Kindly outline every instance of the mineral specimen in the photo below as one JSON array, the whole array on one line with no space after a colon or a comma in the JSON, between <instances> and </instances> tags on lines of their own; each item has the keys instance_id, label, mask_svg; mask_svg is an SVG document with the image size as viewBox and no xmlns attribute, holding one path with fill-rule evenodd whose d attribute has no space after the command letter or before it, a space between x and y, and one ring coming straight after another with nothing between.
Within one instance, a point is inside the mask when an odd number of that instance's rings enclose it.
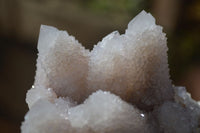
<instances>
[{"instance_id":1,"label":"mineral specimen","mask_svg":"<svg viewBox=\"0 0 200 133\"><path fill-rule=\"evenodd\" d=\"M155 24L155 20L151 14L143 11L138 15L129 23L125 34L120 35L117 31L113 32L102 39L102 41L95 45L92 51L86 50L74 37L69 35L66 31L60 31L53 27L41 25L40 34L38 44L38 51L37 68L34 85L27 93L26 101L30 110L26 115L21 127L22 133L117 133L200 133L200 105L195 101L191 99L190 95L186 91L184 87L176 87L172 85L169 74L167 55L167 47L165 33L162 32L162 27Z\"/></svg>"}]
</instances>

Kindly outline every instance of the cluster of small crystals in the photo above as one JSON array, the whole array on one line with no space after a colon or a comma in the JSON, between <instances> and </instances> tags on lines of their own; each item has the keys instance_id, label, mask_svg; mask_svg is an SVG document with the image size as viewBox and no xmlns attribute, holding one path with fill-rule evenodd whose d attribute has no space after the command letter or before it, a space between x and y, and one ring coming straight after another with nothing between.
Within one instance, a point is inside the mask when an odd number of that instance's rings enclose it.
<instances>
[{"instance_id":1,"label":"cluster of small crystals","mask_svg":"<svg viewBox=\"0 0 200 133\"><path fill-rule=\"evenodd\" d=\"M142 12L129 23L125 34L121 35L116 31L112 33L105 37L102 41L98 43L90 53L88 81L88 87L94 90L100 90L110 91L118 95L123 99L136 105L142 109L151 109L155 105L160 105L163 101L172 99L173 95L172 87L171 82L169 77L169 73L167 59L167 50L166 39L165 35L162 31L162 27L155 25L155 19L149 14Z\"/></svg>"},{"instance_id":2,"label":"cluster of small crystals","mask_svg":"<svg viewBox=\"0 0 200 133\"><path fill-rule=\"evenodd\" d=\"M129 23L125 34L121 35L116 31L106 36L102 41L95 45L92 51L87 50L73 37L68 35L67 31L60 31L54 27L46 26L41 26L40 34L38 44L38 51L37 68L34 86L27 92L26 102L28 103L29 111L26 115L21 127L22 133L116 133L200 133L200 106L197 101L192 100L190 96L183 87L174 87L171 83L168 66L167 57L167 48L165 35L162 31L162 27L156 25L155 20L152 15L143 11L138 15Z\"/></svg>"}]
</instances>

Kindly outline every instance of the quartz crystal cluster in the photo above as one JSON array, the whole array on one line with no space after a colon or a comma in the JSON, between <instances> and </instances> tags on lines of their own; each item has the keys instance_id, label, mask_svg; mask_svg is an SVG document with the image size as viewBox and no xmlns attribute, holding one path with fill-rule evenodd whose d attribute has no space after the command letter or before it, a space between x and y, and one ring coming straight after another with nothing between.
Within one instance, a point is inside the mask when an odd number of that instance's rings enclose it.
<instances>
[{"instance_id":1,"label":"quartz crystal cluster","mask_svg":"<svg viewBox=\"0 0 200 133\"><path fill-rule=\"evenodd\" d=\"M197 101L192 100L189 94L184 87L177 87L173 86L170 79L168 66L166 36L162 31L162 27L155 24L155 18L149 13L143 11L131 20L125 33L120 35L116 30L105 37L90 51L85 49L74 37L69 35L66 31L62 31L50 26L41 26L38 44L38 52L37 67L34 85L27 93L26 101L29 107L29 111L26 115L21 127L21 133L200 133L200 106Z\"/></svg>"}]
</instances>

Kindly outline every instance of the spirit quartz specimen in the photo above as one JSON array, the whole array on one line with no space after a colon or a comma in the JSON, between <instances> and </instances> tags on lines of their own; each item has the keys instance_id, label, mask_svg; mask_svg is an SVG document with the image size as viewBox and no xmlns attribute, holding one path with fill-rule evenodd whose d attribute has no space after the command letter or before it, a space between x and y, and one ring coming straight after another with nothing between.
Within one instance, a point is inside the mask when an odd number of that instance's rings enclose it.
<instances>
[{"instance_id":1,"label":"spirit quartz specimen","mask_svg":"<svg viewBox=\"0 0 200 133\"><path fill-rule=\"evenodd\" d=\"M29 111L26 115L21 127L22 133L200 133L200 105L195 101L191 99L190 95L186 91L184 87L176 87L172 85L169 74L167 55L166 35L162 31L162 27L155 24L155 18L150 14L143 11L132 20L131 20L125 33L121 35L115 31L103 38L102 41L95 45L92 51L86 50L74 37L69 35L66 31L60 31L53 27L41 25L40 34L38 44L38 51L37 68L34 85L27 93L26 101L29 107Z\"/></svg>"}]
</instances>

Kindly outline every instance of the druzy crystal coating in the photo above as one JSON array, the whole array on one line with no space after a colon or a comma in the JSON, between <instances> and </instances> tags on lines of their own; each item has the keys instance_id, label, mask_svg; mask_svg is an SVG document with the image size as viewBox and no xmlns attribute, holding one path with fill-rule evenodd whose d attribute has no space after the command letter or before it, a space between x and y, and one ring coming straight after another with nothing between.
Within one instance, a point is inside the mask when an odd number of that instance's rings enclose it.
<instances>
[{"instance_id":1,"label":"druzy crystal coating","mask_svg":"<svg viewBox=\"0 0 200 133\"><path fill-rule=\"evenodd\" d=\"M38 44L38 52L37 67L34 85L27 93L26 101L29 107L29 111L26 115L21 127L22 133L193 133L200 133L199 123L200 119L200 107L198 102L194 101L186 91L184 87L176 87L172 85L169 74L167 54L167 39L160 26L156 25L154 17L149 13L142 11L134 19L129 22L128 27L124 34L119 35L118 31L114 31L105 37L90 51L84 48L74 37L69 35L66 31L61 31L53 27L42 25L40 30L40 34Z\"/></svg>"}]
</instances>

